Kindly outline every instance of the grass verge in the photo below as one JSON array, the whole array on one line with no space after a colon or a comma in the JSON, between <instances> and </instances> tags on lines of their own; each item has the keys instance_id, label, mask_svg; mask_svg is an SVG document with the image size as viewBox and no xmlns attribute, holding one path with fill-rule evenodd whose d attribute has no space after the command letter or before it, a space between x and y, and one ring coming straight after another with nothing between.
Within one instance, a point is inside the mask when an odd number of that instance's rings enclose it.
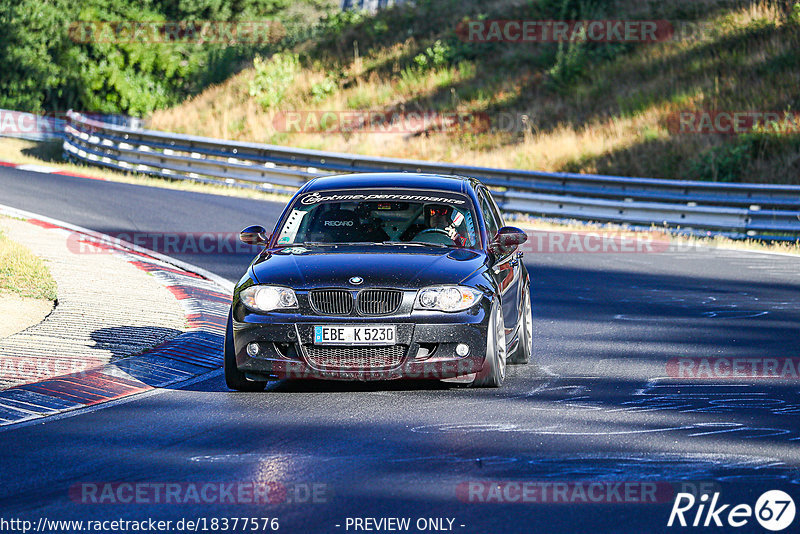
<instances>
[{"instance_id":1,"label":"grass verge","mask_svg":"<svg viewBox=\"0 0 800 534\"><path fill-rule=\"evenodd\" d=\"M9 293L25 298L40 299L51 301L55 301L57 294L57 285L44 261L35 255L24 246L12 240L0 228L0 294Z\"/></svg>"}]
</instances>

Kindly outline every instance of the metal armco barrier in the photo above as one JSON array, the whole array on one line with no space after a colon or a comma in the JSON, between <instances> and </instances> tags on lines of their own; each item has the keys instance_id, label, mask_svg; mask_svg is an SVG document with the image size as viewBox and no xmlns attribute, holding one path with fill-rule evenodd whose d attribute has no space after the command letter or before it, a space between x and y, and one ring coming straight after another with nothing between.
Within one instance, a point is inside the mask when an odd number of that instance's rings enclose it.
<instances>
[{"instance_id":1,"label":"metal armco barrier","mask_svg":"<svg viewBox=\"0 0 800 534\"><path fill-rule=\"evenodd\" d=\"M222 140L126 127L103 123L70 111L65 128L64 151L66 156L91 164L174 179L182 179L278 192L291 192L313 177L336 173L396 171L471 176L478 178L493 189L499 205L506 211L560 219L624 223L639 226L658 225L681 230L719 232L732 237L790 240L800 239L800 186L761 184L736 184L497 169L444 163L372 157Z\"/></svg>"},{"instance_id":2,"label":"metal armco barrier","mask_svg":"<svg viewBox=\"0 0 800 534\"><path fill-rule=\"evenodd\" d=\"M63 134L65 123L64 119L60 117L35 114L31 113L0 109L0 137L10 137L35 141L43 141L63 138Z\"/></svg>"},{"instance_id":3,"label":"metal armco barrier","mask_svg":"<svg viewBox=\"0 0 800 534\"><path fill-rule=\"evenodd\" d=\"M66 122L64 112L54 112L43 114L39 114L0 109L0 137L11 137L35 141L42 141L58 139L63 139ZM142 119L123 115L107 114L92 114L91 118L108 123L137 128L142 127Z\"/></svg>"}]
</instances>

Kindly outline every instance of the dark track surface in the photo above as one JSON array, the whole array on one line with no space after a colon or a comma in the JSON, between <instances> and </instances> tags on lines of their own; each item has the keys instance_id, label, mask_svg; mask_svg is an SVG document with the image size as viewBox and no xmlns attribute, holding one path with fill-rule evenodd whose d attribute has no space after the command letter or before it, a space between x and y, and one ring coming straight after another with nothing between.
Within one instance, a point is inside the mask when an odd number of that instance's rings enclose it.
<instances>
[{"instance_id":1,"label":"dark track surface","mask_svg":"<svg viewBox=\"0 0 800 534\"><path fill-rule=\"evenodd\" d=\"M167 390L89 413L0 432L1 518L100 519L279 517L282 532L346 532L346 517L411 517L413 523L419 517L454 517L454 532L621 532L702 531L698 528L666 527L675 487L706 483L722 491L721 502L753 504L768 489L784 489L800 504L800 381L780 383L771 380L702 382L667 379L666 362L674 357L800 357L800 262L794 258L697 248L683 252L640 254L526 254L533 282L536 366L512 367L504 389L476 390L422 383L278 383L262 394L230 393L220 375L180 390ZM0 203L101 231L236 232L249 223L272 224L282 208L278 204L5 169L0 169ZM314 483L325 484L325 502L267 504L75 504L68 490L84 482L243 482L278 482L289 488ZM465 481L657 482L668 489L664 502L643 504L534 503L518 504L471 503L458 499L456 488ZM251 257L228 254L179 257L234 281L240 276ZM765 532L753 518L736 532ZM785 532L797 531L800 518Z\"/></svg>"}]
</instances>

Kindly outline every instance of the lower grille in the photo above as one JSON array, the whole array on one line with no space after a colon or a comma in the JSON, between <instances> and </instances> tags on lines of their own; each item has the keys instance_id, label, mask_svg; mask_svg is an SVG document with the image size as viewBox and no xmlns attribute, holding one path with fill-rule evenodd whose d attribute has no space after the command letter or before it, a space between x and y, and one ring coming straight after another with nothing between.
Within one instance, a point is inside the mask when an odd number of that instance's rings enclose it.
<instances>
[{"instance_id":1,"label":"lower grille","mask_svg":"<svg viewBox=\"0 0 800 534\"><path fill-rule=\"evenodd\" d=\"M406 350L406 346L402 345L371 347L338 347L309 345L304 347L309 363L314 367L320 369L356 369L361 370L394 368L400 365Z\"/></svg>"}]
</instances>

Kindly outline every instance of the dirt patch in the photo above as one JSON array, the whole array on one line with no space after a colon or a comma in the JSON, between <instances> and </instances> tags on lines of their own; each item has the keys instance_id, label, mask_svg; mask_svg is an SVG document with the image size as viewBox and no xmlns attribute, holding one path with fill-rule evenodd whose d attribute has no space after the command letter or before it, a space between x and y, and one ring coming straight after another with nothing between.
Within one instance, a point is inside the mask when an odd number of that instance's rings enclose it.
<instances>
[{"instance_id":1,"label":"dirt patch","mask_svg":"<svg viewBox=\"0 0 800 534\"><path fill-rule=\"evenodd\" d=\"M54 309L54 304L51 300L26 298L11 294L0 294L0 330L0 339L7 337L13 334L24 330L41 322Z\"/></svg>"}]
</instances>

